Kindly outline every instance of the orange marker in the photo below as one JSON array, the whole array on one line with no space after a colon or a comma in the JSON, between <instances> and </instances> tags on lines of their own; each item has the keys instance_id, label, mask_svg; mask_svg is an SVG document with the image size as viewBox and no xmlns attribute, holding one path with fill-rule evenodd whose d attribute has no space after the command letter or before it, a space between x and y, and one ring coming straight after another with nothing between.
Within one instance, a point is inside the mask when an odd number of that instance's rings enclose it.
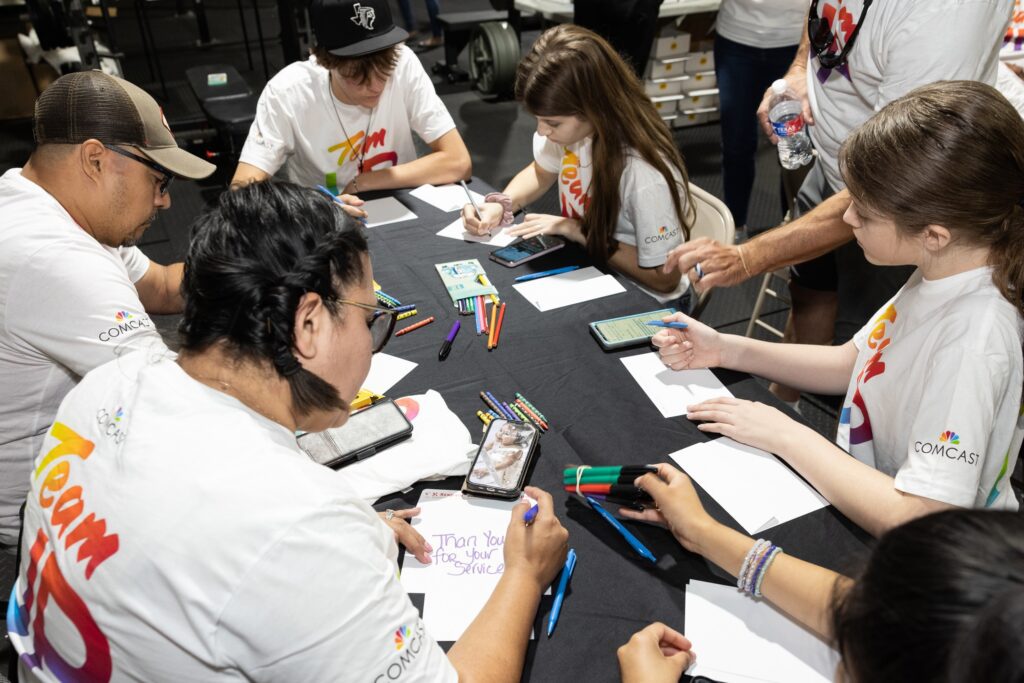
<instances>
[{"instance_id":1,"label":"orange marker","mask_svg":"<svg viewBox=\"0 0 1024 683\"><path fill-rule=\"evenodd\" d=\"M501 329L506 306L506 303L503 302L500 307L500 311L497 322L497 328L494 335L494 348L496 348L499 342Z\"/></svg>"},{"instance_id":2,"label":"orange marker","mask_svg":"<svg viewBox=\"0 0 1024 683\"><path fill-rule=\"evenodd\" d=\"M496 344L496 321L498 306L492 304L491 309L491 314L488 338L488 350L492 349Z\"/></svg>"},{"instance_id":3,"label":"orange marker","mask_svg":"<svg viewBox=\"0 0 1024 683\"><path fill-rule=\"evenodd\" d=\"M434 316L431 316L423 320L408 326L394 333L394 337L400 336L425 326L431 323L435 320Z\"/></svg>"}]
</instances>

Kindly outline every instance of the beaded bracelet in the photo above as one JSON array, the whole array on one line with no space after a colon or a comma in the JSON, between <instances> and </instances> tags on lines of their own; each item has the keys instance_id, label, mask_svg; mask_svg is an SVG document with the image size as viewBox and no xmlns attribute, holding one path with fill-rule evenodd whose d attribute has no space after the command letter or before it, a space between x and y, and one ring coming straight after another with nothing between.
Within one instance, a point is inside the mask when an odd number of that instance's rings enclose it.
<instances>
[{"instance_id":1,"label":"beaded bracelet","mask_svg":"<svg viewBox=\"0 0 1024 683\"><path fill-rule=\"evenodd\" d=\"M761 587L769 567L777 555L783 553L782 549L776 546L772 546L772 550L768 554L763 563L763 567L759 571L754 584L754 589L751 593L756 597L762 597Z\"/></svg>"},{"instance_id":2,"label":"beaded bracelet","mask_svg":"<svg viewBox=\"0 0 1024 683\"><path fill-rule=\"evenodd\" d=\"M503 215L498 227L505 227L513 224L514 220L513 203L512 198L503 193L493 192L486 195L484 199L485 203L491 202L498 203L503 207Z\"/></svg>"},{"instance_id":3,"label":"beaded bracelet","mask_svg":"<svg viewBox=\"0 0 1024 683\"><path fill-rule=\"evenodd\" d=\"M769 556L771 556L776 546L770 544L767 550L758 558L758 562L754 565L744 589L747 593L754 594L757 581L764 570Z\"/></svg>"},{"instance_id":4,"label":"beaded bracelet","mask_svg":"<svg viewBox=\"0 0 1024 683\"><path fill-rule=\"evenodd\" d=\"M763 539L758 539L748 552L745 557L740 570L737 576L737 587L743 591L745 584L745 578L748 573L752 563L754 562L754 557L770 545L769 542Z\"/></svg>"}]
</instances>

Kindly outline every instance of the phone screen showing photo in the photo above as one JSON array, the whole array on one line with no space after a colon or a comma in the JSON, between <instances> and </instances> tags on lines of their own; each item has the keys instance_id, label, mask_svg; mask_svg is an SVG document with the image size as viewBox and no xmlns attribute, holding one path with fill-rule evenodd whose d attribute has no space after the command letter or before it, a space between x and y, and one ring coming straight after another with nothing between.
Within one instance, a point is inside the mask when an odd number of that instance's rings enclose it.
<instances>
[{"instance_id":1,"label":"phone screen showing photo","mask_svg":"<svg viewBox=\"0 0 1024 683\"><path fill-rule=\"evenodd\" d=\"M508 422L502 419L496 419L492 422L467 479L471 483L477 486L508 490L512 490L516 488L528 459L531 446L536 435L535 427L528 424Z\"/></svg>"}]
</instances>

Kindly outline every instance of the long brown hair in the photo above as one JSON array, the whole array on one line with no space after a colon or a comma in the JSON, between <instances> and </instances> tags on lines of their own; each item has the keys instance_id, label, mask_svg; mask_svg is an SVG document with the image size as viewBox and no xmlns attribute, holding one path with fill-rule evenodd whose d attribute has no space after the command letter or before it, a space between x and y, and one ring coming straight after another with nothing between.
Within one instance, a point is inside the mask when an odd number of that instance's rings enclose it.
<instances>
[{"instance_id":1,"label":"long brown hair","mask_svg":"<svg viewBox=\"0 0 1024 683\"><path fill-rule=\"evenodd\" d=\"M863 204L892 219L903 234L916 235L928 225L942 225L967 244L989 247L994 282L1003 296L1024 313L1024 207L1024 122L1014 107L994 88L975 81L940 81L914 90L886 106L847 138L840 151L840 166L849 191Z\"/></svg>"},{"instance_id":2,"label":"long brown hair","mask_svg":"<svg viewBox=\"0 0 1024 683\"><path fill-rule=\"evenodd\" d=\"M633 71L603 38L582 27L566 24L549 29L541 35L519 65L515 83L515 96L534 116L578 116L594 126L593 147L594 153L590 197L582 222L588 254L600 264L605 264L618 245L612 238L621 206L619 183L630 148L660 173L669 187L676 215L687 240L695 214L684 162L668 128L657 112ZM672 174L672 166L679 172L681 182Z\"/></svg>"}]
</instances>

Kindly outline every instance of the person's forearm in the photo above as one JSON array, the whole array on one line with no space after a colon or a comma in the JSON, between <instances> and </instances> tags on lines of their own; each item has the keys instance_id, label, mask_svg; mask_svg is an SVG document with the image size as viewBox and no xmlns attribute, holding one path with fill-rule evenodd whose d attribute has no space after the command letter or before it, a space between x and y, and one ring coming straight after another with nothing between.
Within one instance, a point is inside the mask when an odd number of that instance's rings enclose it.
<instances>
[{"instance_id":1,"label":"person's forearm","mask_svg":"<svg viewBox=\"0 0 1024 683\"><path fill-rule=\"evenodd\" d=\"M896 526L929 513L954 507L942 502L898 491L895 487L894 478L854 458L809 427L799 426L777 455L787 462L845 516L876 537Z\"/></svg>"},{"instance_id":2,"label":"person's forearm","mask_svg":"<svg viewBox=\"0 0 1024 683\"><path fill-rule=\"evenodd\" d=\"M254 182L260 182L269 178L271 174L253 165L243 162L239 162L234 175L230 183L230 189L233 190L243 187Z\"/></svg>"},{"instance_id":3,"label":"person's forearm","mask_svg":"<svg viewBox=\"0 0 1024 683\"><path fill-rule=\"evenodd\" d=\"M638 255L636 247L620 242L608 261L609 266L618 272L624 274L648 288L659 293L669 293L674 291L678 285L681 276L677 270L665 274L660 265L652 268L644 268L637 263Z\"/></svg>"},{"instance_id":4,"label":"person's forearm","mask_svg":"<svg viewBox=\"0 0 1024 683\"><path fill-rule=\"evenodd\" d=\"M181 284L183 273L183 263L179 262L165 266L151 263L150 270L145 277L135 284L139 299L147 313L154 314L172 314L181 313L184 308L184 301L181 294Z\"/></svg>"},{"instance_id":5,"label":"person's forearm","mask_svg":"<svg viewBox=\"0 0 1024 683\"><path fill-rule=\"evenodd\" d=\"M801 31L801 38L794 59L787 72L791 74L798 71L805 71L807 66L809 55L810 45L808 32L806 28L808 24L806 16L803 24L804 30Z\"/></svg>"},{"instance_id":6,"label":"person's forearm","mask_svg":"<svg viewBox=\"0 0 1024 683\"><path fill-rule=\"evenodd\" d=\"M503 193L509 196L513 202L513 211L523 210L527 205L535 201L545 194L557 178L556 174L547 172L533 162L517 174L513 178L504 189Z\"/></svg>"},{"instance_id":7,"label":"person's forearm","mask_svg":"<svg viewBox=\"0 0 1024 683\"><path fill-rule=\"evenodd\" d=\"M783 553L776 556L765 575L762 585L762 594L770 601L789 615L822 636L828 639L830 633L829 618L832 594L836 581L849 582L846 578L834 572ZM697 552L735 577L739 574L744 559L754 544L753 538L713 521L701 536Z\"/></svg>"},{"instance_id":8,"label":"person's forearm","mask_svg":"<svg viewBox=\"0 0 1024 683\"><path fill-rule=\"evenodd\" d=\"M369 191L416 187L427 183L438 185L457 182L469 178L473 169L468 154L463 155L453 151L437 151L400 165L367 172L357 176L347 189L356 194Z\"/></svg>"},{"instance_id":9,"label":"person's forearm","mask_svg":"<svg viewBox=\"0 0 1024 683\"><path fill-rule=\"evenodd\" d=\"M837 395L845 394L857 359L857 349L851 342L838 346L786 344L762 341L737 335L722 335L721 367L749 373L807 392Z\"/></svg>"},{"instance_id":10,"label":"person's forearm","mask_svg":"<svg viewBox=\"0 0 1024 683\"><path fill-rule=\"evenodd\" d=\"M506 572L502 576L486 604L468 628L448 652L448 658L459 674L460 683L470 683L481 681L500 683L505 681L512 682L520 680L526 650L543 588L526 575Z\"/></svg>"},{"instance_id":11,"label":"person's forearm","mask_svg":"<svg viewBox=\"0 0 1024 683\"><path fill-rule=\"evenodd\" d=\"M844 189L820 204L810 212L791 222L768 231L742 245L744 263L751 276L768 272L787 266L801 263L826 253L853 239L853 228L843 221L843 216L850 203L849 192Z\"/></svg>"}]
</instances>

